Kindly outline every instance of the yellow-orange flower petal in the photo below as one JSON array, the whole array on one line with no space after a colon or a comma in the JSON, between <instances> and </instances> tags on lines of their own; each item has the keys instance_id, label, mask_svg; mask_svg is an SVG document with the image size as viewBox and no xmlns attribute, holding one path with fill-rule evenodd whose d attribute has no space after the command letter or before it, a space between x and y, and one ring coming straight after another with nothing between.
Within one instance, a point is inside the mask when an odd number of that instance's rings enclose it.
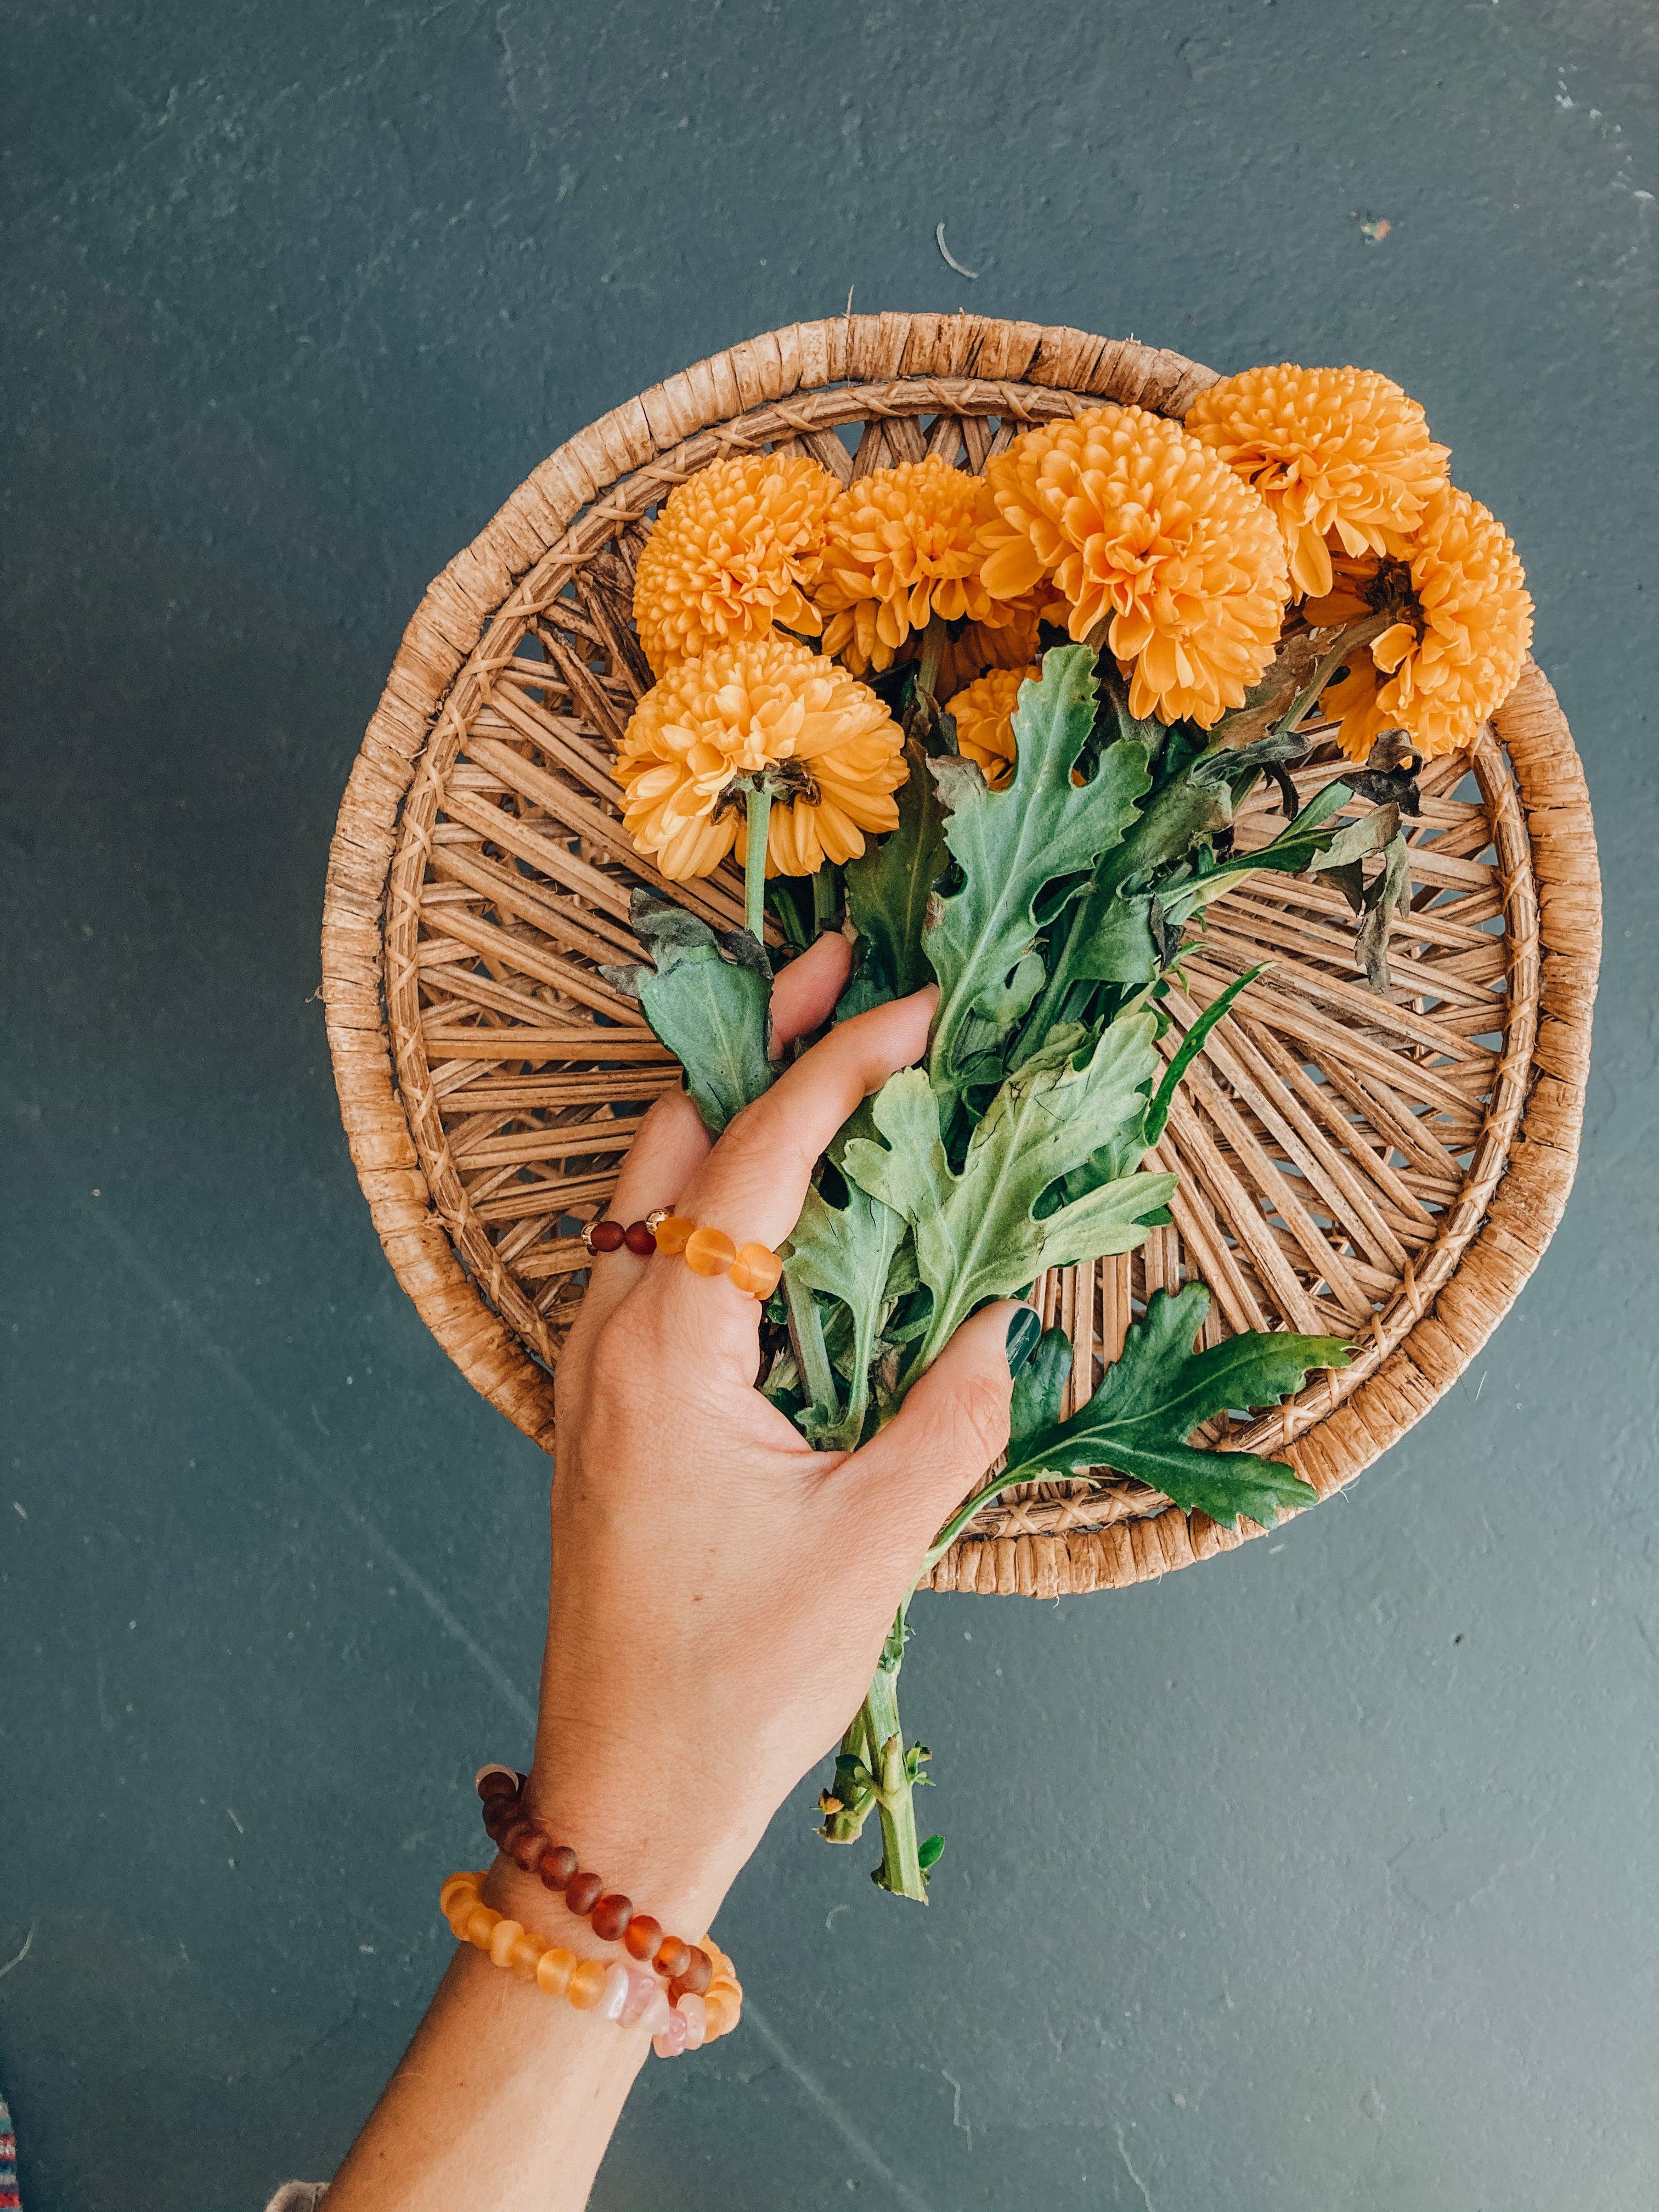
<instances>
[{"instance_id":1,"label":"yellow-orange flower petal","mask_svg":"<svg viewBox=\"0 0 1659 2212\"><path fill-rule=\"evenodd\" d=\"M1533 606L1514 544L1488 509L1449 484L1431 495L1409 550L1409 569L1395 561L1338 559L1334 592L1308 607L1310 619L1327 623L1337 610L1370 606L1399 617L1322 696L1322 709L1340 720L1339 740L1350 758L1363 759L1383 730L1402 729L1425 758L1443 755L1471 743L1481 722L1504 703L1519 677L1531 640Z\"/></svg>"},{"instance_id":2,"label":"yellow-orange flower petal","mask_svg":"<svg viewBox=\"0 0 1659 2212\"><path fill-rule=\"evenodd\" d=\"M1380 373L1351 368L1306 368L1287 363L1254 368L1223 380L1200 394L1187 412L1184 427L1257 490L1280 524L1296 593L1321 596L1332 590L1331 550L1402 554L1432 494L1445 484L1449 449L1432 442L1422 406Z\"/></svg>"},{"instance_id":3,"label":"yellow-orange flower petal","mask_svg":"<svg viewBox=\"0 0 1659 2212\"><path fill-rule=\"evenodd\" d=\"M634 617L647 657L656 674L723 640L763 634L775 623L816 634L820 624L801 587L817 563L825 517L839 489L834 477L806 457L752 454L712 463L677 488L665 501L636 566Z\"/></svg>"},{"instance_id":4,"label":"yellow-orange flower petal","mask_svg":"<svg viewBox=\"0 0 1659 2212\"><path fill-rule=\"evenodd\" d=\"M1243 700L1273 655L1289 587L1282 538L1265 504L1229 467L1176 423L1137 407L1103 406L1024 434L987 466L987 480L998 514L980 579L998 597L1018 597L1048 580L1066 602L1070 635L1080 640L1107 622L1109 647L1129 680L1132 712L1170 721L1185 716L1206 728Z\"/></svg>"},{"instance_id":5,"label":"yellow-orange flower petal","mask_svg":"<svg viewBox=\"0 0 1659 2212\"><path fill-rule=\"evenodd\" d=\"M892 792L906 780L902 733L877 696L837 665L792 639L774 633L722 643L672 667L638 703L612 771L627 792L623 820L632 839L674 881L707 875L733 849L746 854L747 828L744 787L760 770L769 770L775 794L769 824L768 873L814 874L826 858L842 862L863 852L865 832L884 832L897 824Z\"/></svg>"},{"instance_id":6,"label":"yellow-orange flower petal","mask_svg":"<svg viewBox=\"0 0 1659 2212\"><path fill-rule=\"evenodd\" d=\"M994 518L983 479L955 469L937 456L872 471L842 490L826 518L824 545L811 596L823 623L823 649L841 655L855 671L890 666L912 634L924 630L933 617L990 624L1006 618L980 578L985 529Z\"/></svg>"},{"instance_id":7,"label":"yellow-orange flower petal","mask_svg":"<svg viewBox=\"0 0 1659 2212\"><path fill-rule=\"evenodd\" d=\"M955 721L959 752L979 765L992 789L1003 788L1012 780L1018 755L1012 719L1022 684L1040 677L1040 666L1035 665L1016 669L994 669L964 688L951 702L950 711Z\"/></svg>"}]
</instances>

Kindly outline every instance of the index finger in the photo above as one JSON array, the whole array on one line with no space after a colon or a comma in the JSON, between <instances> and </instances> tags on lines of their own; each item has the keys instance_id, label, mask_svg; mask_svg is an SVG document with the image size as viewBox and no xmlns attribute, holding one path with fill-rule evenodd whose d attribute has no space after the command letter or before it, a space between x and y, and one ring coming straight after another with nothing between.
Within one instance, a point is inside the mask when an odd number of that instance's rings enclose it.
<instances>
[{"instance_id":1,"label":"index finger","mask_svg":"<svg viewBox=\"0 0 1659 2212\"><path fill-rule=\"evenodd\" d=\"M799 1218L814 1167L850 1114L897 1070L913 1064L924 1053L938 990L933 987L850 1018L803 1055L764 1094L737 1117L688 1182L677 1210L696 1224L722 1229L738 1244L755 1240L774 1248L793 1230Z\"/></svg>"}]
</instances>

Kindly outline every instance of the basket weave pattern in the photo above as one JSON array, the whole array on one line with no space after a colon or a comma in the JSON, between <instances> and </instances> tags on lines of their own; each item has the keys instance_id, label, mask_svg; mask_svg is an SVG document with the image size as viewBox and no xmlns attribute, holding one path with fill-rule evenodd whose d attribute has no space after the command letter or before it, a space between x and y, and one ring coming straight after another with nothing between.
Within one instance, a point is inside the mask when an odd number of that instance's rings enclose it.
<instances>
[{"instance_id":1,"label":"basket weave pattern","mask_svg":"<svg viewBox=\"0 0 1659 2212\"><path fill-rule=\"evenodd\" d=\"M676 484L716 457L761 448L807 453L844 479L926 453L977 470L1023 427L1111 398L1179 416L1212 372L1133 343L973 318L890 315L793 327L720 355L615 411L550 457L431 588L409 629L346 790L331 862L323 954L331 1043L350 1148L390 1260L427 1322L474 1384L544 1446L552 1445L552 1364L581 1289L580 1224L602 1212L644 1105L678 1079L674 1064L599 966L638 956L626 915L639 883L727 927L742 922L742 883L730 866L700 884L668 885L626 838L609 763L648 672L629 627L633 568L657 505ZM1599 881L1583 772L1550 687L1534 665L1469 754L1431 764L1412 837L1414 902L1393 939L1394 988L1380 999L1355 975L1348 912L1334 888L1268 875L1219 900L1170 1000L1166 1048L1239 969L1266 957L1273 964L1216 1030L1184 1085L1154 1163L1181 1171L1173 1223L1134 1255L1054 1273L1033 1295L1077 1346L1074 1395L1085 1396L1151 1291L1200 1274L1215 1292L1210 1333L1276 1325L1351 1339L1358 1356L1261 1422L1214 1424L1210 1440L1284 1454L1326 1496L1371 1462L1455 1380L1514 1299L1559 1218L1576 1160L1599 945ZM933 1571L933 1587L1044 1595L1124 1584L1236 1546L1242 1539L1106 1471L1096 1481L1042 1485L996 1500ZM1241 850L1273 834L1271 791L1241 813ZM1327 745L1296 776L1306 793L1340 766Z\"/></svg>"}]
</instances>

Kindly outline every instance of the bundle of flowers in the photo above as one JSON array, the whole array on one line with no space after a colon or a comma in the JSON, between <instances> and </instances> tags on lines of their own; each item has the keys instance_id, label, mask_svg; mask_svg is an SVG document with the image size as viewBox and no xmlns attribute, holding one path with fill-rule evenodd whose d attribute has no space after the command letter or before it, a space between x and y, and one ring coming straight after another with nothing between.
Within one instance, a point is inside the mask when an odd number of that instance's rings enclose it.
<instances>
[{"instance_id":1,"label":"bundle of flowers","mask_svg":"<svg viewBox=\"0 0 1659 2212\"><path fill-rule=\"evenodd\" d=\"M1325 872L1357 913L1356 959L1386 989L1389 921L1411 896L1405 832L1419 762L1464 746L1514 686L1530 640L1531 605L1513 545L1487 510L1451 484L1420 406L1375 372L1280 365L1212 385L1179 423L1132 405L1103 404L1019 434L975 477L935 458L875 471L848 486L799 455L750 455L708 466L667 498L637 567L635 620L657 681L635 712L616 764L632 838L671 880L703 877L734 853L744 868L748 928L726 935L641 895L634 918L653 963L622 971L714 1132L769 1085L769 916L788 956L823 927L844 927L858 955L837 1019L936 981L939 994L925 1063L896 1076L849 1121L820 1165L763 1322L764 1391L820 1449L854 1449L891 1414L962 1321L988 1300L1025 1295L1042 1271L1130 1251L1167 1220L1174 1176L1144 1170L1186 1067L1256 969L1211 1004L1165 1066L1160 1001L1184 944L1213 898L1256 871ZM1209 1293L1194 1283L1152 1297L1089 1402L1061 1419L1072 1346L1051 1328L1018 1378L1007 1462L953 1515L921 1571L1006 1487L1110 1468L1226 1526L1272 1524L1313 1495L1290 1467L1188 1442L1219 1411L1273 1405L1349 1355L1340 1340L1251 1332L1195 1352ZM927 1753L903 1741L896 1693L908 1627L902 1609L820 1803L824 1836L846 1843L879 1816L882 1887L921 1899L940 1839L919 1839L911 1796ZM1288 826L1263 848L1233 852L1233 813L1264 775L1278 782ZM1301 810L1288 771L1332 726L1353 768Z\"/></svg>"}]
</instances>

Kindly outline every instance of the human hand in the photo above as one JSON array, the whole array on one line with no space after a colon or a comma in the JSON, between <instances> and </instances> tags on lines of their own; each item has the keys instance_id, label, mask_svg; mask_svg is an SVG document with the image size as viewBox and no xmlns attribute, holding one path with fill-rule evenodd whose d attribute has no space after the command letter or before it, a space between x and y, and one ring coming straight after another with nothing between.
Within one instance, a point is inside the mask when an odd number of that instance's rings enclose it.
<instances>
[{"instance_id":1,"label":"human hand","mask_svg":"<svg viewBox=\"0 0 1659 2212\"><path fill-rule=\"evenodd\" d=\"M700 1933L781 1801L840 1738L866 1692L884 1637L939 1525L1006 1443L1011 1384L1006 1344L1016 1306L1004 1301L973 1316L878 1435L855 1454L817 1452L756 1389L760 1306L724 1279L700 1278L677 1259L623 1251L599 1256L559 1367L550 1621L528 1806L537 1824L673 1928ZM681 1094L653 1104L627 1158L611 1210L626 1222L661 1206L775 1248L794 1226L815 1162L860 1100L924 1052L935 993L930 989L846 1022L805 1054L712 1146L695 1107ZM847 980L849 948L830 935L779 975L773 1008L780 1047L822 1024ZM525 1878L504 1867L497 1881L509 1904Z\"/></svg>"}]
</instances>

